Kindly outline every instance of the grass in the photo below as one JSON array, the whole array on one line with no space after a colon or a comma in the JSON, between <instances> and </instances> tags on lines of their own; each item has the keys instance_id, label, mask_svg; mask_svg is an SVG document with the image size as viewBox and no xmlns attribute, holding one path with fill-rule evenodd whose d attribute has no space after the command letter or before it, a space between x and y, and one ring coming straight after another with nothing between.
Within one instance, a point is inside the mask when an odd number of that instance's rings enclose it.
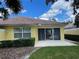
<instances>
[{"instance_id":1,"label":"grass","mask_svg":"<svg viewBox=\"0 0 79 59\"><path fill-rule=\"evenodd\" d=\"M75 46L67 47L69 46L65 46L61 47L47 47L41 48L31 55L29 59L79 59L79 46Z\"/></svg>"}]
</instances>

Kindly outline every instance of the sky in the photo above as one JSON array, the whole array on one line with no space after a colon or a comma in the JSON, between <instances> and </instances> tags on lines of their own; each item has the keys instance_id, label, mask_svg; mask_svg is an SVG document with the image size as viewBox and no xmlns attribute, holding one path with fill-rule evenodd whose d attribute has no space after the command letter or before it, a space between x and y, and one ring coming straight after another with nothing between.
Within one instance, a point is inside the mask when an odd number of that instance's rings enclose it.
<instances>
[{"instance_id":1,"label":"sky","mask_svg":"<svg viewBox=\"0 0 79 59\"><path fill-rule=\"evenodd\" d=\"M21 12L17 15L15 16L21 16L34 17L38 17L44 13L45 13L50 9L51 5L50 3L48 6L45 4L45 0L33 0L31 3L30 0L21 0L21 4L23 8L22 12ZM12 16L12 15L11 14L11 16ZM13 16L14 16L14 15L13 14Z\"/></svg>"},{"instance_id":2,"label":"sky","mask_svg":"<svg viewBox=\"0 0 79 59\"><path fill-rule=\"evenodd\" d=\"M73 1L74 0L69 0L69 2L64 0L58 0L58 1L51 5L50 9L45 13L40 16L40 18L44 19L48 18L52 18L56 19L56 20L61 22L64 21L73 20L74 19L73 10L71 6L71 4Z\"/></svg>"},{"instance_id":3,"label":"sky","mask_svg":"<svg viewBox=\"0 0 79 59\"><path fill-rule=\"evenodd\" d=\"M46 20L49 20L51 18L56 19L56 20L61 22L70 20L74 19L74 16L72 15L73 11L71 5L71 4L73 1L74 0L69 0L69 2L68 2L64 0L59 0L53 4L50 3L48 6L45 4L45 0L33 0L31 3L30 0L20 0L21 4L23 8L21 11L21 12L18 13L18 15L16 15L13 13L12 12L9 8L8 11L10 12L10 16L8 17L13 17L22 16L27 17L38 18ZM2 1L3 1L4 0L2 0Z\"/></svg>"}]
</instances>

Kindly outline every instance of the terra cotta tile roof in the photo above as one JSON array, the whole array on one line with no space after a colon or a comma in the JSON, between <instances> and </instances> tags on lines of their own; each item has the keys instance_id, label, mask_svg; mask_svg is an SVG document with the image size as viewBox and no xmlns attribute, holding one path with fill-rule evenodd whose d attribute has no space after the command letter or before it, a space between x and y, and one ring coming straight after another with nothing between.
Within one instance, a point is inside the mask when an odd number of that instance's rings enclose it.
<instances>
[{"instance_id":1,"label":"terra cotta tile roof","mask_svg":"<svg viewBox=\"0 0 79 59\"><path fill-rule=\"evenodd\" d=\"M0 25L36 25L41 24L46 25L59 24L61 23L59 23L54 21L46 20L37 19L25 17L15 17L17 18L12 18L4 20L4 22L1 18L0 21Z\"/></svg>"}]
</instances>

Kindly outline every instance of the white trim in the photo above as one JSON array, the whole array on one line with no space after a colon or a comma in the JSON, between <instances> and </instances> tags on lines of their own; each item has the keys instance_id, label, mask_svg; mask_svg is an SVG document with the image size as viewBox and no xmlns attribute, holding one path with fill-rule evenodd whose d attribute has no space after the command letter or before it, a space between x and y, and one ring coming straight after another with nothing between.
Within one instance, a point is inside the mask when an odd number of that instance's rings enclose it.
<instances>
[{"instance_id":1,"label":"white trim","mask_svg":"<svg viewBox=\"0 0 79 59\"><path fill-rule=\"evenodd\" d=\"M70 29L65 29L65 31L72 30L79 30L79 28L74 28Z\"/></svg>"},{"instance_id":2,"label":"white trim","mask_svg":"<svg viewBox=\"0 0 79 59\"><path fill-rule=\"evenodd\" d=\"M28 32L26 29L26 32L24 32L24 28L23 30L24 27L15 27L14 30L14 35L17 33L21 33L22 35L21 39L22 38L24 38L23 35L24 37L24 33L29 34L27 33L31 34L31 28ZM19 28L23 31L19 32L15 31L15 28ZM15 38L14 36L14 39L18 39L20 38Z\"/></svg>"},{"instance_id":3,"label":"white trim","mask_svg":"<svg viewBox=\"0 0 79 59\"><path fill-rule=\"evenodd\" d=\"M22 39L23 37L23 27L22 29Z\"/></svg>"},{"instance_id":4,"label":"white trim","mask_svg":"<svg viewBox=\"0 0 79 59\"><path fill-rule=\"evenodd\" d=\"M46 29L44 29L45 37L45 41L46 39Z\"/></svg>"},{"instance_id":5,"label":"white trim","mask_svg":"<svg viewBox=\"0 0 79 59\"><path fill-rule=\"evenodd\" d=\"M52 28L52 33L53 39L54 41L54 28Z\"/></svg>"}]
</instances>

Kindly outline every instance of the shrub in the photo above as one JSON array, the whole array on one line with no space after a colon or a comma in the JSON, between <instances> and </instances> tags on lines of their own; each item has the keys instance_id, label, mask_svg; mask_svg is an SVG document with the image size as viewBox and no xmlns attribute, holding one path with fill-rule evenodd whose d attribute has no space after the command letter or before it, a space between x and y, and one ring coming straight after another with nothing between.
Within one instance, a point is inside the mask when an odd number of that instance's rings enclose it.
<instances>
[{"instance_id":1,"label":"shrub","mask_svg":"<svg viewBox=\"0 0 79 59\"><path fill-rule=\"evenodd\" d=\"M65 37L65 39L76 41L78 41L79 43L79 35L70 35L66 34Z\"/></svg>"},{"instance_id":2,"label":"shrub","mask_svg":"<svg viewBox=\"0 0 79 59\"><path fill-rule=\"evenodd\" d=\"M23 47L27 46L25 47L30 46L34 46L35 40L34 38L27 39L21 38L23 39L13 40L0 41L1 42L0 46L1 48L8 47Z\"/></svg>"},{"instance_id":3,"label":"shrub","mask_svg":"<svg viewBox=\"0 0 79 59\"><path fill-rule=\"evenodd\" d=\"M5 41L1 41L0 47L11 47L13 42L11 40L7 40Z\"/></svg>"}]
</instances>

